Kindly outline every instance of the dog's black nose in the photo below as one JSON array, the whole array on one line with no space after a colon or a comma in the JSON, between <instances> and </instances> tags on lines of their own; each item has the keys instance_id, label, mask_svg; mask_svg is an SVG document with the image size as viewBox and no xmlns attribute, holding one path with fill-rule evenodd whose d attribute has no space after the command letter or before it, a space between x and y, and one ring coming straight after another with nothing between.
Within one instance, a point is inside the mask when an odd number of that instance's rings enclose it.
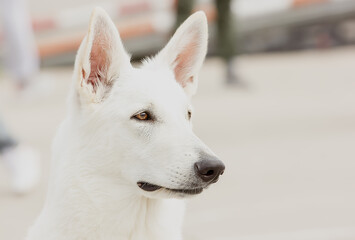
<instances>
[{"instance_id":1,"label":"dog's black nose","mask_svg":"<svg viewBox=\"0 0 355 240\"><path fill-rule=\"evenodd\" d=\"M208 158L205 158L198 162L196 162L194 166L196 174L205 182L217 182L220 175L222 175L225 169L225 165L219 160L215 157L210 156L212 157Z\"/></svg>"}]
</instances>

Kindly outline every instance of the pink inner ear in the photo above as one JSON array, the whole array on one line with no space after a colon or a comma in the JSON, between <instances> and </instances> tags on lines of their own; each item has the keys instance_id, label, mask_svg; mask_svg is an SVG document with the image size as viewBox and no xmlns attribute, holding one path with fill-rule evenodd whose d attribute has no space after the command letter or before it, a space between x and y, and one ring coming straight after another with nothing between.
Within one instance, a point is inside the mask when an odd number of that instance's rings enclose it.
<instances>
[{"instance_id":1,"label":"pink inner ear","mask_svg":"<svg viewBox=\"0 0 355 240\"><path fill-rule=\"evenodd\" d=\"M192 41L187 45L185 46L183 50L179 53L175 60L175 70L174 68L175 77L178 83L184 88L188 83L192 83L194 79L193 80L193 76L189 76L189 72L191 69L196 57L197 51L197 47L194 41Z\"/></svg>"},{"instance_id":2,"label":"pink inner ear","mask_svg":"<svg viewBox=\"0 0 355 240\"><path fill-rule=\"evenodd\" d=\"M96 35L93 42L91 51L90 56L90 66L91 70L89 75L87 79L87 83L92 85L94 90L96 91L97 86L99 82L103 82L106 83L106 75L105 75L107 68L108 61L106 49L107 49L106 39L98 34Z\"/></svg>"}]
</instances>

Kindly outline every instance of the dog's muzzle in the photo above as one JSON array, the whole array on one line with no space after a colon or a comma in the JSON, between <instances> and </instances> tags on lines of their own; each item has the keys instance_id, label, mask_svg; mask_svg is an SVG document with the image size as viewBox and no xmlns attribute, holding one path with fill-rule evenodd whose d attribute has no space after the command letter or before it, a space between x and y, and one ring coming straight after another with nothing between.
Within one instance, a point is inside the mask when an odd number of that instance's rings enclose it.
<instances>
[{"instance_id":1,"label":"dog's muzzle","mask_svg":"<svg viewBox=\"0 0 355 240\"><path fill-rule=\"evenodd\" d=\"M161 186L154 184L148 182L142 181L137 182L138 187L145 191L149 192L153 192L162 189L177 193L189 194L189 195L201 193L207 186L218 181L219 176L223 174L225 169L225 165L217 157L201 152L199 155L199 161L194 164L195 179L197 180L193 187L172 189Z\"/></svg>"},{"instance_id":2,"label":"dog's muzzle","mask_svg":"<svg viewBox=\"0 0 355 240\"><path fill-rule=\"evenodd\" d=\"M154 184L142 181L137 182L138 187L145 191L149 192L153 192L162 189L177 193L189 194L189 195L201 193L207 186L218 181L219 176L223 174L225 169L225 165L218 159L216 157L205 154L200 154L200 160L194 164L194 170L196 177L196 179L200 179L200 183L195 185L194 187L188 188L174 189L168 188Z\"/></svg>"}]
</instances>

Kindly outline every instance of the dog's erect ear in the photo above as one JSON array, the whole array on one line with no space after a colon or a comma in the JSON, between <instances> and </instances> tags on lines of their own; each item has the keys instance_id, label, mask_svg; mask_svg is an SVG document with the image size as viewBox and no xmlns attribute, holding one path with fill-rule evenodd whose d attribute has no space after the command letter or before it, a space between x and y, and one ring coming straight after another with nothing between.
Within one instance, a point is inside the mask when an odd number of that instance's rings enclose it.
<instances>
[{"instance_id":1,"label":"dog's erect ear","mask_svg":"<svg viewBox=\"0 0 355 240\"><path fill-rule=\"evenodd\" d=\"M91 103L97 103L103 100L110 90L115 80L119 78L122 69L127 66L130 66L130 58L124 49L123 45L116 27L110 18L104 10L100 8L95 8L91 17L89 30L80 47L77 56L75 65L78 89L81 102L84 101Z\"/></svg>"},{"instance_id":2,"label":"dog's erect ear","mask_svg":"<svg viewBox=\"0 0 355 240\"><path fill-rule=\"evenodd\" d=\"M184 89L187 95L191 96L196 92L198 79L197 78L198 73L206 56L207 49L208 31L207 20L204 12L200 11L190 16L177 30L172 38L162 51L158 54L157 59L169 64L169 67L173 70L176 80Z\"/></svg>"}]
</instances>

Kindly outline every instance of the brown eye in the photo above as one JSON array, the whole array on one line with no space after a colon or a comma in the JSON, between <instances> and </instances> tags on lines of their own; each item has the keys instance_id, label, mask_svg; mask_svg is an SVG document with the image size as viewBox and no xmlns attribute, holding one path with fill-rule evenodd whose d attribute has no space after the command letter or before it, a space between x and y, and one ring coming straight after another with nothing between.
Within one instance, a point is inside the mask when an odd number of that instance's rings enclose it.
<instances>
[{"instance_id":1,"label":"brown eye","mask_svg":"<svg viewBox=\"0 0 355 240\"><path fill-rule=\"evenodd\" d=\"M191 115L192 115L191 111L188 111L188 119L190 120L191 119Z\"/></svg>"},{"instance_id":2,"label":"brown eye","mask_svg":"<svg viewBox=\"0 0 355 240\"><path fill-rule=\"evenodd\" d=\"M138 119L139 120L145 121L146 120L151 120L151 118L149 114L150 113L145 112L141 112L141 113L135 115L134 118Z\"/></svg>"}]
</instances>

